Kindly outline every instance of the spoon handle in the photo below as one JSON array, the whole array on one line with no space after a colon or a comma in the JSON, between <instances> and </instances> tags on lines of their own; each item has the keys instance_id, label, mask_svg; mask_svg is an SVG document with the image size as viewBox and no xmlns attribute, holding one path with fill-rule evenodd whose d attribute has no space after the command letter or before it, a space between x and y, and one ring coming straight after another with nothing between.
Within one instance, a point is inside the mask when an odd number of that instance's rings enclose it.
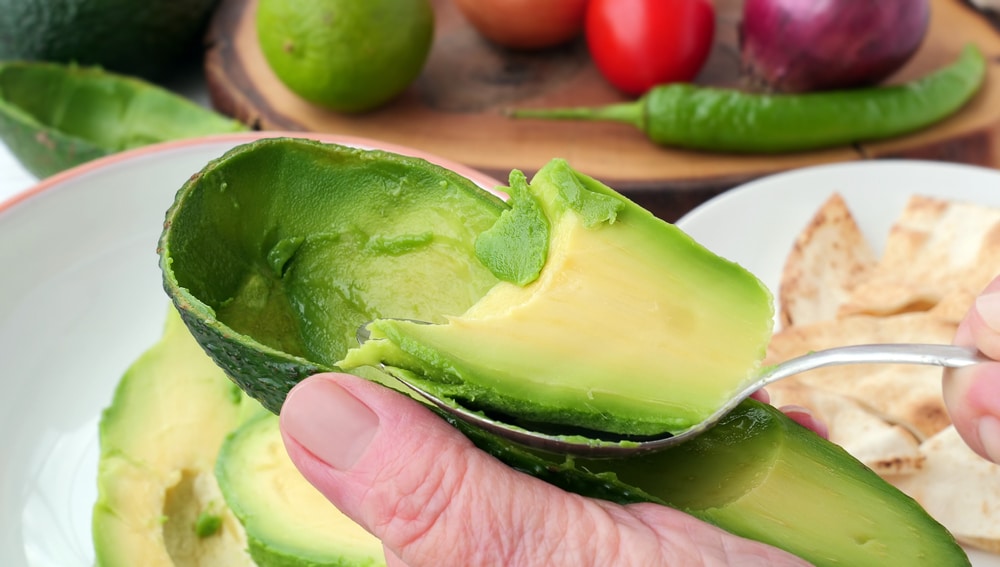
<instances>
[{"instance_id":1,"label":"spoon handle","mask_svg":"<svg viewBox=\"0 0 1000 567\"><path fill-rule=\"evenodd\" d=\"M873 344L845 346L816 351L789 360L768 369L757 382L757 386L763 386L792 375L823 367L850 364L877 363L894 363L938 366L952 368L958 368L972 365L990 360L977 352L964 347L938 344L901 343L897 344Z\"/></svg>"}]
</instances>

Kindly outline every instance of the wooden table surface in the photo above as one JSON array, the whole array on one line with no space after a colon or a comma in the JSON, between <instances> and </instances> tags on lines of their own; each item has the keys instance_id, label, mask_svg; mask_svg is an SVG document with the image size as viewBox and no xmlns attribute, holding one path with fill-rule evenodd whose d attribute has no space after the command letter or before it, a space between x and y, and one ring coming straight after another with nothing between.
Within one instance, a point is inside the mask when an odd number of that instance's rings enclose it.
<instances>
[{"instance_id":1,"label":"wooden table surface","mask_svg":"<svg viewBox=\"0 0 1000 567\"><path fill-rule=\"evenodd\" d=\"M433 0L436 16L435 40L423 73L409 89L385 107L360 115L343 115L307 103L285 88L270 70L256 42L254 23L256 0L222 0L211 26L205 68L212 104L221 111L262 129L349 134L410 146L470 165L503 180L512 167L530 174L554 156L565 158L579 170L599 178L663 218L674 220L707 199L738 184L775 172L824 163L886 158L943 160L1000 167L1000 34L991 19L961 0L932 0L932 23L918 53L887 82L908 81L950 62L968 41L976 42L989 61L986 83L971 103L954 116L926 130L892 140L775 156L739 155L680 150L655 146L636 130L624 124L553 122L509 119L502 112L513 106L531 107L604 104L627 100L602 79L590 60L583 39L554 50L527 53L501 49L480 38L448 0ZM696 83L739 87L737 29L741 0L717 0L716 44Z\"/></svg>"}]
</instances>

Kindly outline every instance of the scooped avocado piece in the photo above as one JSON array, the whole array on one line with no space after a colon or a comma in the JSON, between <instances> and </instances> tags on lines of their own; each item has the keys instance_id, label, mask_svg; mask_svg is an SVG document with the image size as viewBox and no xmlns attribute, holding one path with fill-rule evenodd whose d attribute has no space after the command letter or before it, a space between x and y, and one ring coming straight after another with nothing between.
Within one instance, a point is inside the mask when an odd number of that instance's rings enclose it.
<instances>
[{"instance_id":1,"label":"scooped avocado piece","mask_svg":"<svg viewBox=\"0 0 1000 567\"><path fill-rule=\"evenodd\" d=\"M680 431L705 419L754 380L771 334L773 313L771 293L753 274L705 249L673 225L663 221L593 179L572 170L564 160L554 160L539 171L529 186L519 173L511 177L512 208L476 244L480 259L502 280L463 315L449 317L446 324L429 325L397 320L378 320L369 326L372 338L338 363L344 369L383 364L404 370L409 378L433 393L479 408L541 423L569 425L622 434L648 435Z\"/></svg>"},{"instance_id":2,"label":"scooped avocado piece","mask_svg":"<svg viewBox=\"0 0 1000 567\"><path fill-rule=\"evenodd\" d=\"M843 449L819 437L771 406L748 399L707 433L661 452L620 459L560 459L519 448L482 432L465 430L479 445L512 466L571 491L624 503L653 502L677 508L743 537L767 543L800 556L816 566L881 567L887 565L971 565L968 558L953 536L915 501L876 475Z\"/></svg>"},{"instance_id":3,"label":"scooped avocado piece","mask_svg":"<svg viewBox=\"0 0 1000 567\"><path fill-rule=\"evenodd\" d=\"M160 87L142 80L105 71L99 68L47 62L13 62L0 62L0 137L28 171L39 177L45 177L68 168L109 154L158 142L218 133L245 131L247 127Z\"/></svg>"},{"instance_id":4,"label":"scooped avocado piece","mask_svg":"<svg viewBox=\"0 0 1000 567\"><path fill-rule=\"evenodd\" d=\"M246 392L277 414L290 387L310 374L332 369L356 340L357 327L374 318L394 314L435 321L464 312L498 281L474 257L474 237L490 227L507 205L462 176L420 159L293 138L271 138L239 146L209 164L181 188L167 216L159 248L165 288L196 337Z\"/></svg>"},{"instance_id":5,"label":"scooped avocado piece","mask_svg":"<svg viewBox=\"0 0 1000 567\"><path fill-rule=\"evenodd\" d=\"M260 407L233 385L193 339L174 309L170 309L162 338L133 363L121 379L111 404L101 415L97 502L93 508L92 528L97 566L105 567L164 566L252 566L241 525L226 506L214 476L215 458L226 435ZM209 530L205 523L215 523Z\"/></svg>"},{"instance_id":6,"label":"scooped avocado piece","mask_svg":"<svg viewBox=\"0 0 1000 567\"><path fill-rule=\"evenodd\" d=\"M395 192L384 190L390 183L370 183L354 190L340 189L339 182L359 183L355 159L336 158L345 150L289 140L242 147L210 165L183 188L168 218L160 250L165 286L201 345L245 388L279 407L291 384L319 368L330 368L356 343L355 325L377 317L399 317L438 322L464 313L500 281L476 257L475 240L494 225L508 207L467 183L446 181L408 185ZM647 456L595 461L562 458L534 452L452 421L483 449L517 469L577 493L618 502L651 502L677 507L732 531L788 549L817 565L970 564L950 534L908 498L843 451L796 424L775 409L748 401L708 433L672 450ZM454 225L430 266L428 256L394 254L387 248L344 247L323 257L324 262L300 263L295 254L282 278L275 277L267 252L284 237L316 241L326 226L343 227L354 221L372 231L382 214L406 219L407 235ZM387 161L394 178L428 179L425 163L401 162L387 154L364 154L375 163ZM325 306L306 327L291 306ZM530 274L530 253L511 274ZM342 290L350 290L358 302L339 301ZM406 193L422 191L434 194L426 199ZM894 560L924 554L919 561ZM461 225L455 215L474 220ZM319 277L305 277L310 269L318 271ZM318 365L316 352L329 359ZM782 495L784 485L796 499ZM395 297L378 303L371 297ZM384 179L380 174L359 179Z\"/></svg>"},{"instance_id":7,"label":"scooped avocado piece","mask_svg":"<svg viewBox=\"0 0 1000 567\"><path fill-rule=\"evenodd\" d=\"M247 535L250 555L259 567L338 567L342 566L365 567L385 565L383 549L380 541L338 510L317 490L302 477L286 453L280 433L277 416L266 412L241 426L226 439L218 456L216 472L220 487L227 503L243 524Z\"/></svg>"}]
</instances>

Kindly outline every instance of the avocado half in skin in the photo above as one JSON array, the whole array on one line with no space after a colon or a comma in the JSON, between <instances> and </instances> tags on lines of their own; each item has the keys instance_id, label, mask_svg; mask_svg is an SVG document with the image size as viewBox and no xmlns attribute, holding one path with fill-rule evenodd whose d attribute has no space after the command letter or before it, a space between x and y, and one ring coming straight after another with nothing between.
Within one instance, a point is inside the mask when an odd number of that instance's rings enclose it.
<instances>
[{"instance_id":1,"label":"avocado half in skin","mask_svg":"<svg viewBox=\"0 0 1000 567\"><path fill-rule=\"evenodd\" d=\"M250 128L241 123L223 116L158 86L140 79L104 71L100 68L48 62L0 62L0 137L27 170L41 178L106 155L158 142L221 133L245 131Z\"/></svg>"},{"instance_id":2,"label":"avocado half in skin","mask_svg":"<svg viewBox=\"0 0 1000 567\"><path fill-rule=\"evenodd\" d=\"M167 217L159 248L165 288L199 342L241 387L276 413L291 386L312 373L332 369L356 343L356 327L374 318L399 317L439 323L466 313L502 280L481 262L475 247L478 236L496 226L503 212L516 210L467 180L421 160L294 139L268 139L241 146L209 164L181 189ZM481 447L512 467L578 493L622 503L654 502L682 509L734 533L782 547L818 565L970 564L953 537L913 501L841 450L772 408L747 401L707 434L670 450L646 456L590 461L534 452L455 423ZM368 366L353 372L392 385L391 378ZM782 495L786 489L797 495L794 499Z\"/></svg>"}]
</instances>

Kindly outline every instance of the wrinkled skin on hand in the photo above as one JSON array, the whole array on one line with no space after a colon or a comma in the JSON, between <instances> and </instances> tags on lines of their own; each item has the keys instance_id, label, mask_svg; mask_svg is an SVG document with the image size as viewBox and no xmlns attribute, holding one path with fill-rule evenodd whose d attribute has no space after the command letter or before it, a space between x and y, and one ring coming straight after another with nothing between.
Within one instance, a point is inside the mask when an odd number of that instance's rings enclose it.
<instances>
[{"instance_id":1,"label":"wrinkled skin on hand","mask_svg":"<svg viewBox=\"0 0 1000 567\"><path fill-rule=\"evenodd\" d=\"M400 394L354 376L327 374L310 377L292 390L282 411L282 432L289 455L304 475L337 507L382 540L389 566L494 565L529 567L559 565L594 566L614 565L715 566L803 566L803 561L780 550L735 536L674 509L652 504L621 505L571 494L506 466L480 450L457 431L420 404Z\"/></svg>"}]
</instances>

